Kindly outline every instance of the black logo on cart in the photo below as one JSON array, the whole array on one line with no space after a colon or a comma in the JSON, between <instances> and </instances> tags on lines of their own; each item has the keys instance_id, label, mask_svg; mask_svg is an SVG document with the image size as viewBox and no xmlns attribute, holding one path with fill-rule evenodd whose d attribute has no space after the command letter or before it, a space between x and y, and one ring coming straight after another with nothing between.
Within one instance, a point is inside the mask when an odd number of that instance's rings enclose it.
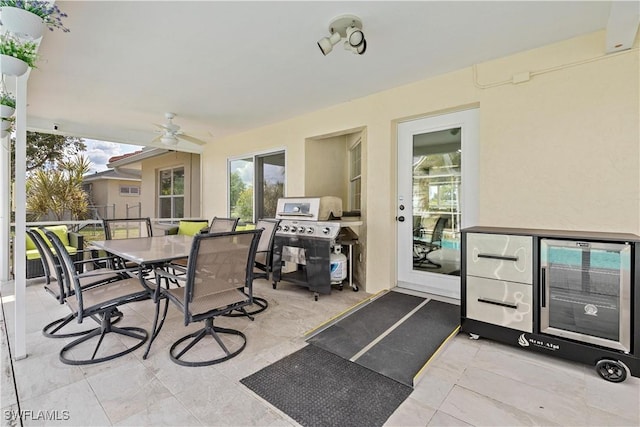
<instances>
[{"instance_id":1,"label":"black logo on cart","mask_svg":"<svg viewBox=\"0 0 640 427\"><path fill-rule=\"evenodd\" d=\"M560 346L556 344L544 341L539 339L527 338L524 333L519 336L518 340L518 344L522 347L526 347L533 346L543 348L547 350L554 351L559 350Z\"/></svg>"}]
</instances>

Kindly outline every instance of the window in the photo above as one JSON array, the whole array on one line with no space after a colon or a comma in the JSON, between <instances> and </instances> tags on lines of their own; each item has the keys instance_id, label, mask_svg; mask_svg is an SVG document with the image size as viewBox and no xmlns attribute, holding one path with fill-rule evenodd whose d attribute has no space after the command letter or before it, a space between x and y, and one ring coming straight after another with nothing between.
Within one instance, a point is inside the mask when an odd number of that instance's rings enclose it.
<instances>
[{"instance_id":1,"label":"window","mask_svg":"<svg viewBox=\"0 0 640 427\"><path fill-rule=\"evenodd\" d=\"M349 189L349 210L353 210L357 211L361 210L361 140L359 139L349 150L349 176L350 180Z\"/></svg>"},{"instance_id":2,"label":"window","mask_svg":"<svg viewBox=\"0 0 640 427\"><path fill-rule=\"evenodd\" d=\"M251 156L235 159L229 161L229 216L234 217L239 217L241 222L254 222L259 218L275 218L277 199L284 196L285 168L285 152L278 152Z\"/></svg>"},{"instance_id":3,"label":"window","mask_svg":"<svg viewBox=\"0 0 640 427\"><path fill-rule=\"evenodd\" d=\"M120 195L123 196L139 196L140 194L140 187L136 186L122 186L124 185L120 186Z\"/></svg>"},{"instance_id":4,"label":"window","mask_svg":"<svg viewBox=\"0 0 640 427\"><path fill-rule=\"evenodd\" d=\"M184 167L178 167L159 171L159 187L158 218L180 218L184 217Z\"/></svg>"}]
</instances>

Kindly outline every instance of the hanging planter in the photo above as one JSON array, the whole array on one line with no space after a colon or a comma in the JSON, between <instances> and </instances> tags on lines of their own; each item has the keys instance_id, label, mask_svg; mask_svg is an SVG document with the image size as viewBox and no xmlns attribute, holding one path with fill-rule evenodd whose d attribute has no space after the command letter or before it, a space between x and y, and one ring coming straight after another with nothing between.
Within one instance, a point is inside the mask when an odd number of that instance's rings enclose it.
<instances>
[{"instance_id":1,"label":"hanging planter","mask_svg":"<svg viewBox=\"0 0 640 427\"><path fill-rule=\"evenodd\" d=\"M2 54L0 57L0 70L3 75L14 76L19 77L26 73L28 69L28 64L21 60L12 56Z\"/></svg>"},{"instance_id":2,"label":"hanging planter","mask_svg":"<svg viewBox=\"0 0 640 427\"><path fill-rule=\"evenodd\" d=\"M10 131L12 128L13 122L9 120L2 119L0 122L0 130L5 131Z\"/></svg>"},{"instance_id":3,"label":"hanging planter","mask_svg":"<svg viewBox=\"0 0 640 427\"><path fill-rule=\"evenodd\" d=\"M19 7L3 6L5 7L0 7L0 17L4 29L9 31L19 37L33 40L38 39L43 35L45 24L41 16Z\"/></svg>"},{"instance_id":4,"label":"hanging planter","mask_svg":"<svg viewBox=\"0 0 640 427\"><path fill-rule=\"evenodd\" d=\"M14 113L16 104L15 99L11 94L4 91L4 83L3 85L3 89L0 93L0 118L7 118L11 117Z\"/></svg>"},{"instance_id":5,"label":"hanging planter","mask_svg":"<svg viewBox=\"0 0 640 427\"><path fill-rule=\"evenodd\" d=\"M21 76L26 72L28 67L35 67L35 63L37 59L37 45L33 42L24 42L14 36L3 34L0 37L0 70L4 75Z\"/></svg>"},{"instance_id":6,"label":"hanging planter","mask_svg":"<svg viewBox=\"0 0 640 427\"><path fill-rule=\"evenodd\" d=\"M15 108L4 105L0 105L0 118L7 118L11 117L14 113L15 112Z\"/></svg>"},{"instance_id":7,"label":"hanging planter","mask_svg":"<svg viewBox=\"0 0 640 427\"><path fill-rule=\"evenodd\" d=\"M41 37L45 26L52 32L56 27L64 32L69 32L62 22L62 18L68 17L53 2L45 0L0 0L0 9L1 17L4 29L14 33L14 35L24 38L37 39Z\"/></svg>"}]
</instances>

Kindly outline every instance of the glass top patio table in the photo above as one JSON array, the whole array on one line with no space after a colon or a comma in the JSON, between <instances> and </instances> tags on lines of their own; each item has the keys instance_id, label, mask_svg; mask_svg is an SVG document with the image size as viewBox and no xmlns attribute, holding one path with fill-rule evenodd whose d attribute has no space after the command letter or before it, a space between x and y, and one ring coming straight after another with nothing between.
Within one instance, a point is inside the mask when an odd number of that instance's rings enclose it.
<instances>
[{"instance_id":1,"label":"glass top patio table","mask_svg":"<svg viewBox=\"0 0 640 427\"><path fill-rule=\"evenodd\" d=\"M167 235L142 238L135 238L95 241L91 241L91 245L126 260L140 265L159 264L181 258L185 258L189 256L193 240L193 236L181 235Z\"/></svg>"}]
</instances>

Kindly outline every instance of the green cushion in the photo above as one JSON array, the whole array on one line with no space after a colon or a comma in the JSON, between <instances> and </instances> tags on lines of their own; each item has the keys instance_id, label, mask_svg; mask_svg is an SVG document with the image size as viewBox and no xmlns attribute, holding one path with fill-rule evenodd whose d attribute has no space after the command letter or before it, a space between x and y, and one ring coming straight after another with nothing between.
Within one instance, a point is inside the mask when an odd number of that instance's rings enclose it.
<instances>
[{"instance_id":1,"label":"green cushion","mask_svg":"<svg viewBox=\"0 0 640 427\"><path fill-rule=\"evenodd\" d=\"M48 226L44 228L51 231L57 235L65 246L69 246L68 229L66 225L60 225L56 226ZM26 249L28 250L37 249L34 243L28 235L26 238ZM32 229L38 232L42 236L49 247L53 247L49 240L45 235L43 230L38 228L39 229Z\"/></svg>"},{"instance_id":2,"label":"green cushion","mask_svg":"<svg viewBox=\"0 0 640 427\"><path fill-rule=\"evenodd\" d=\"M46 229L51 231L59 237L63 245L69 247L68 229L66 225L58 225L56 226L49 226L45 227ZM43 235L44 237L44 232L41 231L43 230L37 230ZM48 239L44 240L48 241ZM51 246L50 243L49 246Z\"/></svg>"},{"instance_id":3,"label":"green cushion","mask_svg":"<svg viewBox=\"0 0 640 427\"><path fill-rule=\"evenodd\" d=\"M26 250L26 256L27 260L40 259L40 254L38 250L36 249L30 249Z\"/></svg>"},{"instance_id":4,"label":"green cushion","mask_svg":"<svg viewBox=\"0 0 640 427\"><path fill-rule=\"evenodd\" d=\"M40 259L40 254L38 250L36 249L30 249L26 250L26 256L27 260ZM65 246L66 249L69 254L73 256L77 253L77 248L70 246Z\"/></svg>"},{"instance_id":5,"label":"green cushion","mask_svg":"<svg viewBox=\"0 0 640 427\"><path fill-rule=\"evenodd\" d=\"M193 236L200 233L201 229L208 227L208 221L180 221L177 234L180 235L186 235Z\"/></svg>"}]
</instances>

